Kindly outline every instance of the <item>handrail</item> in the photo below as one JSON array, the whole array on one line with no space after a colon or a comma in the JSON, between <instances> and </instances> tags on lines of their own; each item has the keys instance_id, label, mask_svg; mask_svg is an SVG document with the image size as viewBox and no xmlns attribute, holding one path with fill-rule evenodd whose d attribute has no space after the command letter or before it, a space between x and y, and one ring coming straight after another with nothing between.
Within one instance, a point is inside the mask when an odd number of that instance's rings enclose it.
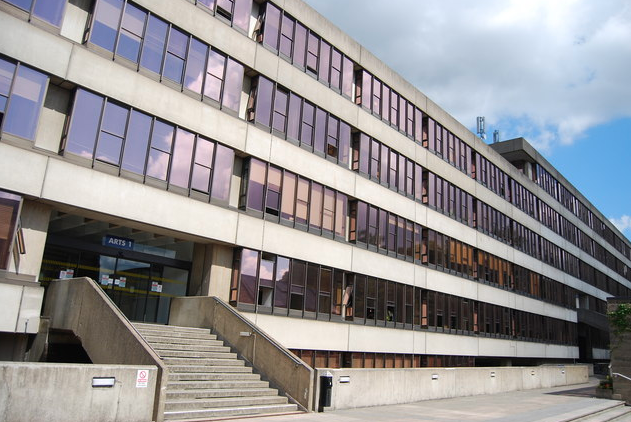
<instances>
[{"instance_id":1,"label":"handrail","mask_svg":"<svg viewBox=\"0 0 631 422\"><path fill-rule=\"evenodd\" d=\"M305 410L310 411L314 410L314 381L315 373L313 369L229 305L216 297L179 297L172 299L169 320L169 324L202 328L209 328L236 350L241 357L246 360L264 377L275 387L279 389Z\"/></svg>"},{"instance_id":2,"label":"handrail","mask_svg":"<svg viewBox=\"0 0 631 422\"><path fill-rule=\"evenodd\" d=\"M614 372L612 372L613 377L614 376L618 376L624 378L629 381L631 381L631 377L625 375L620 373Z\"/></svg>"},{"instance_id":3,"label":"handrail","mask_svg":"<svg viewBox=\"0 0 631 422\"><path fill-rule=\"evenodd\" d=\"M163 421L168 370L160 358L98 284L90 278L83 277L74 279L54 280L49 286L46 295L43 316L50 317L50 328L71 331L78 338L93 363L102 364L152 365L158 367L154 403L153 420L159 422Z\"/></svg>"}]
</instances>

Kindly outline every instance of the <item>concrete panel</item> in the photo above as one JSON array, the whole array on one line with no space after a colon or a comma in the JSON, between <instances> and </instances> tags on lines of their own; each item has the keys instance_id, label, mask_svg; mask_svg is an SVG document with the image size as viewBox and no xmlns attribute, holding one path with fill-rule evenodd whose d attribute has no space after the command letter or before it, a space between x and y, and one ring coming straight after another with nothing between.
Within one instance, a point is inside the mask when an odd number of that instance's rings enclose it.
<instances>
[{"instance_id":1,"label":"concrete panel","mask_svg":"<svg viewBox=\"0 0 631 422\"><path fill-rule=\"evenodd\" d=\"M506 340L490 338L480 337L479 340L479 356L504 356L508 357L511 356L520 357L517 353L516 344L518 342L511 340ZM540 348L543 349L544 345L539 345Z\"/></svg>"},{"instance_id":2,"label":"concrete panel","mask_svg":"<svg viewBox=\"0 0 631 422\"><path fill-rule=\"evenodd\" d=\"M90 365L46 363L32 363L0 362L0 377L3 381L0 385L0 402L3 409L0 415L0 422L65 422L69 420L80 422L104 422L109 421L132 422L144 422L152 420L152 415L157 376L157 368L152 366ZM115 385L110 388L92 388L92 382L95 377L115 377ZM137 388L136 381L139 369L148 372L148 384L146 388Z\"/></svg>"},{"instance_id":3,"label":"concrete panel","mask_svg":"<svg viewBox=\"0 0 631 422\"><path fill-rule=\"evenodd\" d=\"M68 110L68 105L70 98L70 91L66 90L55 85L49 84L43 109L42 107L39 123L39 127L46 129L44 130L39 130L35 140L35 146L55 154L59 153L60 147L60 140L61 140Z\"/></svg>"},{"instance_id":4,"label":"concrete panel","mask_svg":"<svg viewBox=\"0 0 631 422\"><path fill-rule=\"evenodd\" d=\"M40 323L40 317L44 293L44 288L38 285L36 286L23 286L23 292L20 305L20 311L17 320L16 328L18 332L33 334L37 334Z\"/></svg>"},{"instance_id":5,"label":"concrete panel","mask_svg":"<svg viewBox=\"0 0 631 422\"><path fill-rule=\"evenodd\" d=\"M427 345L426 350L426 354L449 355L474 356L478 355L478 337L456 336L449 334L438 333L432 332L428 332L426 336Z\"/></svg>"},{"instance_id":6,"label":"concrete panel","mask_svg":"<svg viewBox=\"0 0 631 422\"><path fill-rule=\"evenodd\" d=\"M410 330L405 330L383 329L379 327L364 326L358 325L349 325L348 347L343 350L354 351L367 351L383 353L403 353L410 354L414 353L414 332Z\"/></svg>"},{"instance_id":7,"label":"concrete panel","mask_svg":"<svg viewBox=\"0 0 631 422\"><path fill-rule=\"evenodd\" d=\"M16 332L16 326L19 313L23 287L23 286L0 283L0 331L7 332Z\"/></svg>"},{"instance_id":8,"label":"concrete panel","mask_svg":"<svg viewBox=\"0 0 631 422\"><path fill-rule=\"evenodd\" d=\"M480 285L479 283L446 273L445 272L428 269L427 272L427 276L426 289L443 292L454 295L471 299L478 300L478 289Z\"/></svg>"},{"instance_id":9,"label":"concrete panel","mask_svg":"<svg viewBox=\"0 0 631 422\"><path fill-rule=\"evenodd\" d=\"M407 197L380 185L361 176L357 176L356 181L356 192L355 196L359 199L383 209L387 210L407 219L414 221L416 216L416 209L415 202Z\"/></svg>"},{"instance_id":10,"label":"concrete panel","mask_svg":"<svg viewBox=\"0 0 631 422\"><path fill-rule=\"evenodd\" d=\"M258 250L263 250L263 241L264 225L267 224L264 220L244 214L238 214L236 242L235 243L241 246Z\"/></svg>"},{"instance_id":11,"label":"concrete panel","mask_svg":"<svg viewBox=\"0 0 631 422\"><path fill-rule=\"evenodd\" d=\"M354 250L353 246L339 242L332 242L328 239L314 234L308 235L301 231L275 223L265 223L263 238L263 245L262 249L267 252L275 253L289 257L301 259L311 262L331 266L338 269L351 270L351 257ZM317 256L313 255L313 251L318 251Z\"/></svg>"},{"instance_id":12,"label":"concrete panel","mask_svg":"<svg viewBox=\"0 0 631 422\"><path fill-rule=\"evenodd\" d=\"M4 54L31 66L41 69L51 74L64 78L66 74L72 47L72 44L46 31L17 18L5 13L0 13L0 26L4 36L0 37L0 53Z\"/></svg>"},{"instance_id":13,"label":"concrete panel","mask_svg":"<svg viewBox=\"0 0 631 422\"><path fill-rule=\"evenodd\" d=\"M314 157L314 154L289 142L276 137L272 137L271 153L270 162L288 170L325 185L348 195L355 196L355 186L357 175L351 172L347 169L330 161ZM258 130L253 128L250 131Z\"/></svg>"},{"instance_id":14,"label":"concrete panel","mask_svg":"<svg viewBox=\"0 0 631 422\"><path fill-rule=\"evenodd\" d=\"M16 273L34 276L35 280L38 278L40 271L47 235L50 213L50 207L46 205L32 201L26 200L23 204L20 217L26 250L26 254L19 254L18 268L15 268L14 260L10 261L9 270Z\"/></svg>"},{"instance_id":15,"label":"concrete panel","mask_svg":"<svg viewBox=\"0 0 631 422\"><path fill-rule=\"evenodd\" d=\"M67 2L63 22L59 34L77 43L82 43L89 14L87 10L83 10L90 6L88 4L86 8L81 8L76 4L80 2ZM84 5L87 1L83 0Z\"/></svg>"},{"instance_id":16,"label":"concrete panel","mask_svg":"<svg viewBox=\"0 0 631 422\"><path fill-rule=\"evenodd\" d=\"M352 249L353 258L351 271L382 278L389 280L411 285L415 284L415 266L413 263L404 261L364 249L356 247Z\"/></svg>"},{"instance_id":17,"label":"concrete panel","mask_svg":"<svg viewBox=\"0 0 631 422\"><path fill-rule=\"evenodd\" d=\"M334 323L326 321L287 318L261 314L243 313L243 316L249 319L284 346L291 349L348 350L348 341L351 325L344 323Z\"/></svg>"},{"instance_id":18,"label":"concrete panel","mask_svg":"<svg viewBox=\"0 0 631 422\"><path fill-rule=\"evenodd\" d=\"M256 44L255 58L253 67L259 72L268 78L274 80L278 80L278 74L279 62L282 60L279 57L260 44Z\"/></svg>"},{"instance_id":19,"label":"concrete panel","mask_svg":"<svg viewBox=\"0 0 631 422\"><path fill-rule=\"evenodd\" d=\"M43 186L48 157L42 155L37 153L12 146L4 143L0 143L0 188L35 197L39 197Z\"/></svg>"},{"instance_id":20,"label":"concrete panel","mask_svg":"<svg viewBox=\"0 0 631 422\"><path fill-rule=\"evenodd\" d=\"M475 245L479 232L476 230L456 221L448 216L441 213L428 207L423 206L425 209L427 214L426 221L426 227L436 230L451 237L470 245Z\"/></svg>"},{"instance_id":21,"label":"concrete panel","mask_svg":"<svg viewBox=\"0 0 631 422\"><path fill-rule=\"evenodd\" d=\"M245 146L245 152L264 161L270 161L270 154L272 139L272 135L269 133L257 127L250 125L247 129L247 134Z\"/></svg>"},{"instance_id":22,"label":"concrete panel","mask_svg":"<svg viewBox=\"0 0 631 422\"><path fill-rule=\"evenodd\" d=\"M318 370L318 377L329 371L333 376L332 406L324 410L336 410L352 408L409 403L417 401L498 393L528 389L562 386L586 382L588 378L588 367L584 365L566 366L514 367L458 368L375 369L353 369L349 368ZM340 383L340 376L348 377L349 382Z\"/></svg>"},{"instance_id":23,"label":"concrete panel","mask_svg":"<svg viewBox=\"0 0 631 422\"><path fill-rule=\"evenodd\" d=\"M49 165L42 197L54 201L99 212L199 236L231 243L235 241L238 214L213 205L204 203L148 186L72 164L61 160L51 160ZM74 174L73 178L68 178L67 174Z\"/></svg>"}]
</instances>

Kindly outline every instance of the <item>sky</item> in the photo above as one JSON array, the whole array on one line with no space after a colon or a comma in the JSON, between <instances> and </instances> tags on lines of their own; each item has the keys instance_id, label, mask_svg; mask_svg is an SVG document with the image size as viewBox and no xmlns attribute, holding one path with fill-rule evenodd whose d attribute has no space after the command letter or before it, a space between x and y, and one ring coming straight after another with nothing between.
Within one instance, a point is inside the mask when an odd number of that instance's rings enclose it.
<instances>
[{"instance_id":1,"label":"sky","mask_svg":"<svg viewBox=\"0 0 631 422\"><path fill-rule=\"evenodd\" d=\"M540 151L573 185L627 236L631 239L631 3L627 0L475 0L305 0L315 9L356 40L472 131L476 132L476 116L485 116L488 143L495 129L504 140L522 136Z\"/></svg>"}]
</instances>

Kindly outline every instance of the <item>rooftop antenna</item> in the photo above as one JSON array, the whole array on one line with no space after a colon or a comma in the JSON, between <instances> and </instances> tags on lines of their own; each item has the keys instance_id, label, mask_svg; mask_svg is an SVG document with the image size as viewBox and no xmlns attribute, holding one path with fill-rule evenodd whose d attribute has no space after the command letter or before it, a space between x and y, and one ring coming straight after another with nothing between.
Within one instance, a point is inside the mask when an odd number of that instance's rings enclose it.
<instances>
[{"instance_id":1,"label":"rooftop antenna","mask_svg":"<svg viewBox=\"0 0 631 422\"><path fill-rule=\"evenodd\" d=\"M486 139L485 124L485 117L481 116L480 116L478 117L477 118L477 133L483 141Z\"/></svg>"},{"instance_id":2,"label":"rooftop antenna","mask_svg":"<svg viewBox=\"0 0 631 422\"><path fill-rule=\"evenodd\" d=\"M498 130L494 130L493 135L493 143L497 143L500 142L500 131Z\"/></svg>"}]
</instances>

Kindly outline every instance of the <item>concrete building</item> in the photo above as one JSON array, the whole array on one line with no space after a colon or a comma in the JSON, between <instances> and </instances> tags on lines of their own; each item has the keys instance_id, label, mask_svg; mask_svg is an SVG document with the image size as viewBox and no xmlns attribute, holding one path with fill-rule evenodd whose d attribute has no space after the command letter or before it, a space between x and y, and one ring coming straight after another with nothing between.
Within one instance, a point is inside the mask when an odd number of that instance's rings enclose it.
<instances>
[{"instance_id":1,"label":"concrete building","mask_svg":"<svg viewBox=\"0 0 631 422\"><path fill-rule=\"evenodd\" d=\"M0 264L0 360L23 360L38 329L44 291L50 280L86 276L96 281L131 321L168 323L170 298L181 296L219 296L309 364L316 367L396 367L506 365L608 360L606 297L631 295L631 243L579 192L522 138L489 146L351 38L299 0L0 0Z\"/></svg>"}]
</instances>

